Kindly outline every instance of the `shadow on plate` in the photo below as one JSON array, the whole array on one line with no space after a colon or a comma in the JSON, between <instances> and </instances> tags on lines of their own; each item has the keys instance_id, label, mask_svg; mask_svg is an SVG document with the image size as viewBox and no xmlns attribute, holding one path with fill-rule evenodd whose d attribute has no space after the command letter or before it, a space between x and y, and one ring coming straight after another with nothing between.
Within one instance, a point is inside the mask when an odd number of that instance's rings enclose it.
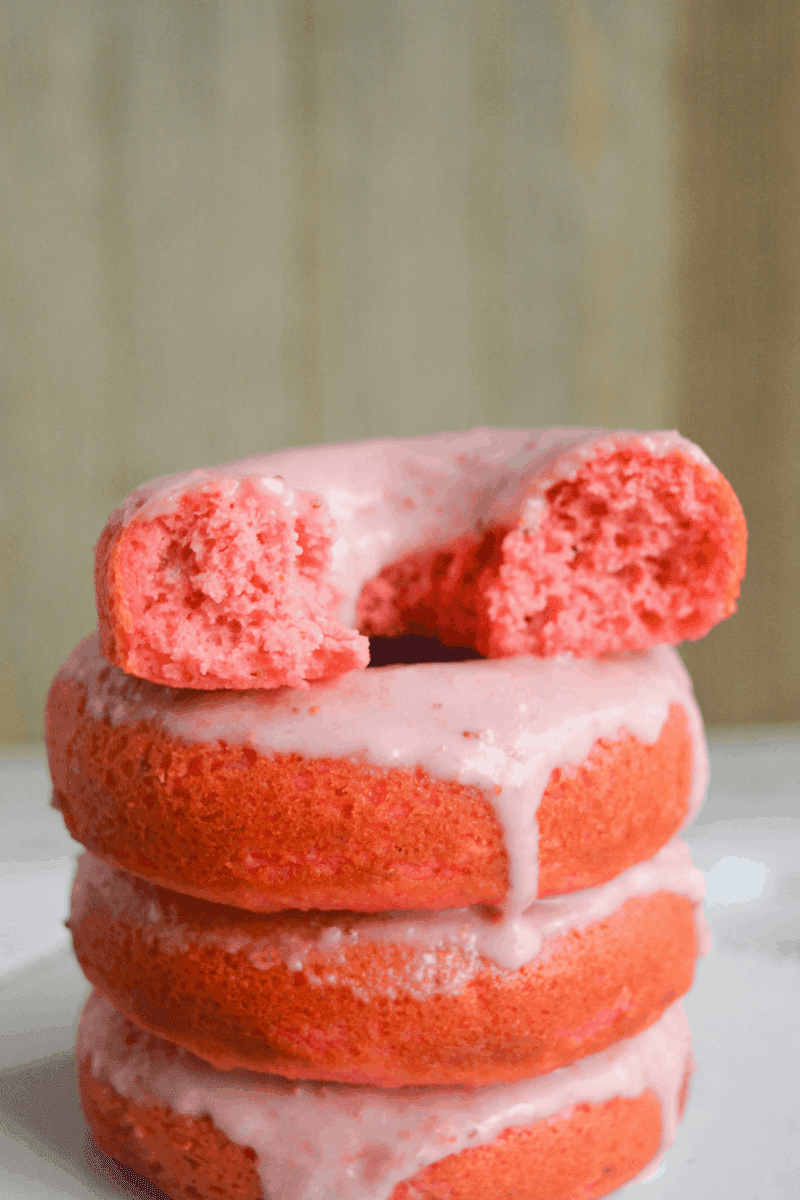
<instances>
[{"instance_id":1,"label":"shadow on plate","mask_svg":"<svg viewBox=\"0 0 800 1200\"><path fill-rule=\"evenodd\" d=\"M121 1192L136 1200L167 1200L163 1193L136 1174L100 1152L89 1134L81 1112L76 1081L74 1055L70 1050L40 1060L0 1072L0 1125L42 1159L60 1168L74 1178L96 1190L99 1177L111 1185L108 1195Z\"/></svg>"},{"instance_id":2,"label":"shadow on plate","mask_svg":"<svg viewBox=\"0 0 800 1200\"><path fill-rule=\"evenodd\" d=\"M67 1169L72 1174L86 1175L83 1165L83 1145L86 1127L81 1113L76 1082L74 1055L70 1050L40 1060L4 1070L0 1075L0 1120L7 1129L45 1159Z\"/></svg>"}]
</instances>

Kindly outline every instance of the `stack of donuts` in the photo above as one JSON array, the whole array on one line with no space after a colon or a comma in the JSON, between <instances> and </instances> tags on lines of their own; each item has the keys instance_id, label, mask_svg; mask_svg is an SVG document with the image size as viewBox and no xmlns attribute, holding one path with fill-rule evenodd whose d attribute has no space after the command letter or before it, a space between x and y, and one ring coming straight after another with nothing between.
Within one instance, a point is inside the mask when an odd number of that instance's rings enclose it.
<instances>
[{"instance_id":1,"label":"stack of donuts","mask_svg":"<svg viewBox=\"0 0 800 1200\"><path fill-rule=\"evenodd\" d=\"M77 1054L82 1103L97 1146L177 1200L573 1200L603 1196L658 1163L683 1112L693 1061L681 1002L707 938L701 910L703 882L678 834L699 809L707 779L702 722L674 645L703 635L734 610L745 561L745 521L731 487L698 448L673 433L477 430L468 433L297 449L158 480L139 489L110 518L96 549L99 633L80 644L56 676L48 701L47 736L55 804L86 851L78 866L70 922L77 959L94 988L80 1023Z\"/></svg>"}]
</instances>

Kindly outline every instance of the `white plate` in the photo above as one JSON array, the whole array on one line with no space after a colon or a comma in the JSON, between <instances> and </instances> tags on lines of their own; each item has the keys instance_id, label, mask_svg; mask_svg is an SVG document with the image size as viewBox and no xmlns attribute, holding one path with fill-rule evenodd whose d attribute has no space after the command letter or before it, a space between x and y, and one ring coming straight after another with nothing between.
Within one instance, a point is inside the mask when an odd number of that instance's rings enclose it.
<instances>
[{"instance_id":1,"label":"white plate","mask_svg":"<svg viewBox=\"0 0 800 1200\"><path fill-rule=\"evenodd\" d=\"M697 982L686 1001L698 1066L688 1113L660 1176L648 1184L634 1184L615 1194L629 1200L792 1200L800 1194L800 820L783 817L759 817L696 825L687 835L696 862L707 874L711 904L707 910L716 948L699 966ZM46 782L39 767L6 775L0 819L4 908L0 912L0 946L16 946L17 966L0 977L0 1196L5 1200L78 1200L119 1197L122 1192L87 1161L85 1127L79 1111L71 1051L76 1017L87 988L66 946L59 946L62 911L54 911L51 925L42 917L48 905L61 906L70 846L56 818L46 811ZM26 923L39 948L37 962L24 964L29 954L20 940ZM153 1198L154 1192L123 1186L128 1195ZM712 816L722 810L718 801L710 806Z\"/></svg>"}]
</instances>

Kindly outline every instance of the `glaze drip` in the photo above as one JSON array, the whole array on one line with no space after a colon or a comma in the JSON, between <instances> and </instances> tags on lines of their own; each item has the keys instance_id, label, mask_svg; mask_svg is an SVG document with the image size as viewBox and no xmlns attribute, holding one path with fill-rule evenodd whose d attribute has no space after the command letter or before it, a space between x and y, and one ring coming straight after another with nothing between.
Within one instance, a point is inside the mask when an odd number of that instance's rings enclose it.
<instances>
[{"instance_id":1,"label":"glaze drip","mask_svg":"<svg viewBox=\"0 0 800 1200\"><path fill-rule=\"evenodd\" d=\"M322 987L337 979L337 968L344 966L351 947L384 942L409 945L414 952L402 974L389 976L384 984L390 993L407 992L421 999L460 992L478 973L489 968L503 972L516 969L535 959L547 942L611 916L630 899L663 891L688 897L694 908L698 953L702 957L710 947L708 929L702 910L705 882L702 872L692 865L687 845L675 837L649 861L637 864L602 886L537 901L518 919L525 933L525 945L535 952L515 967L498 961L495 923L477 909L366 914L336 913L250 915L246 928L235 928L228 916L235 911L208 905L208 915L219 914L207 927L181 917L181 905L187 902L87 854L81 857L72 902L73 917L79 923L85 908L100 899L109 912L137 927L145 939L157 939L160 948L183 952L210 942L231 953L245 952L255 967L267 969L282 961L292 971L303 972L312 983ZM193 913L197 902L188 902Z\"/></svg>"},{"instance_id":2,"label":"glaze drip","mask_svg":"<svg viewBox=\"0 0 800 1200\"><path fill-rule=\"evenodd\" d=\"M672 703L680 704L689 720L694 750L692 786L686 825L696 816L704 794L708 773L702 724L687 674L676 651L669 647L593 660L520 658L391 666L346 675L299 691L283 687L269 691L198 693L137 681L102 660L96 637L82 643L61 670L85 683L91 716L115 723L148 721L165 727L176 737L190 743L223 742L250 746L262 755L295 752L311 758L352 758L385 767L423 767L431 776L478 786L492 805L503 829L509 865L509 890L502 921L485 922L484 951L498 963L513 970L533 958L542 944L522 915L538 897L537 809L553 769L583 763L598 738L615 739L626 731L650 746L657 741Z\"/></svg>"},{"instance_id":3,"label":"glaze drip","mask_svg":"<svg viewBox=\"0 0 800 1200\"><path fill-rule=\"evenodd\" d=\"M233 1142L253 1147L266 1194L289 1200L388 1200L397 1184L414 1176L424 1167L469 1147L490 1144L505 1128L526 1126L556 1114L566 1115L575 1104L598 1103L617 1097L634 1097L651 1088L661 1107L661 1154L671 1145L679 1117L679 1098L685 1074L693 1068L687 1020L680 1003L672 1005L652 1027L576 1064L524 1082L473 1088L442 1087L386 1089L339 1084L295 1083L277 1077L238 1071L222 1073L128 1023L105 999L95 992L86 1004L79 1031L77 1051L79 1061L89 1057L93 1076L139 1104L161 1104L189 1117L207 1114Z\"/></svg>"}]
</instances>

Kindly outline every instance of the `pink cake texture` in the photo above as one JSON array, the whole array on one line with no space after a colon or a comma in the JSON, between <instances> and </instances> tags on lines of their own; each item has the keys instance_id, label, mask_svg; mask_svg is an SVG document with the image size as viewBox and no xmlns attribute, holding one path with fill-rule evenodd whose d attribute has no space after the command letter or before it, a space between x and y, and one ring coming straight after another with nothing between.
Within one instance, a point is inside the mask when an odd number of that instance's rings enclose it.
<instances>
[{"instance_id":1,"label":"pink cake texture","mask_svg":"<svg viewBox=\"0 0 800 1200\"><path fill-rule=\"evenodd\" d=\"M652 854L696 814L705 792L707 769L702 722L683 663L672 647L596 660L519 658L382 667L314 684L304 693L290 688L216 693L168 688L137 679L106 663L94 636L79 645L56 676L47 703L46 729L53 793L73 836L98 856L170 888L247 909L433 909L473 904L502 905L508 914L522 912L537 898L599 884Z\"/></svg>"},{"instance_id":2,"label":"pink cake texture","mask_svg":"<svg viewBox=\"0 0 800 1200\"><path fill-rule=\"evenodd\" d=\"M388 1089L317 1083L295 1084L274 1076L244 1072L220 1073L189 1054L138 1029L95 992L87 1003L80 1024L77 1052L82 1101L98 1147L163 1189L172 1200L306 1200L310 1197L334 1197L338 1200L585 1200L594 1200L653 1168L671 1144L684 1107L694 1065L686 1020L680 1004L672 1005L651 1028L579 1063L531 1080L482 1088L418 1088Z\"/></svg>"},{"instance_id":3,"label":"pink cake texture","mask_svg":"<svg viewBox=\"0 0 800 1200\"><path fill-rule=\"evenodd\" d=\"M335 528L322 499L310 493L294 491L279 478L261 475L209 479L200 471L152 520L152 509L138 496L129 507L133 518L125 524L114 515L98 541L96 579L106 654L134 674L172 684L208 688L305 686L308 680L327 678L368 663L368 639L341 627L334 616L341 597L329 580Z\"/></svg>"},{"instance_id":4,"label":"pink cake texture","mask_svg":"<svg viewBox=\"0 0 800 1200\"><path fill-rule=\"evenodd\" d=\"M155 682L202 689L301 686L367 663L365 637L419 634L490 657L526 654L592 656L696 639L733 612L744 569L746 534L740 506L729 484L699 449L674 433L607 433L601 430L473 430L468 433L301 448L153 481L136 491L111 517L97 547L96 584L103 653L124 670Z\"/></svg>"},{"instance_id":5,"label":"pink cake texture","mask_svg":"<svg viewBox=\"0 0 800 1200\"><path fill-rule=\"evenodd\" d=\"M162 890L86 855L80 861L69 923L77 958L88 979L122 1012L144 1028L186 1048L221 1069L239 1067L297 1078L324 1079L381 1086L483 1084L538 1076L600 1050L647 1027L692 985L696 956L707 949L708 932L700 907L705 881L691 863L686 845L676 838L648 862L636 865L605 885L537 903L518 923L517 937L510 946L503 924L473 909L368 915L348 913L247 913Z\"/></svg>"}]
</instances>

